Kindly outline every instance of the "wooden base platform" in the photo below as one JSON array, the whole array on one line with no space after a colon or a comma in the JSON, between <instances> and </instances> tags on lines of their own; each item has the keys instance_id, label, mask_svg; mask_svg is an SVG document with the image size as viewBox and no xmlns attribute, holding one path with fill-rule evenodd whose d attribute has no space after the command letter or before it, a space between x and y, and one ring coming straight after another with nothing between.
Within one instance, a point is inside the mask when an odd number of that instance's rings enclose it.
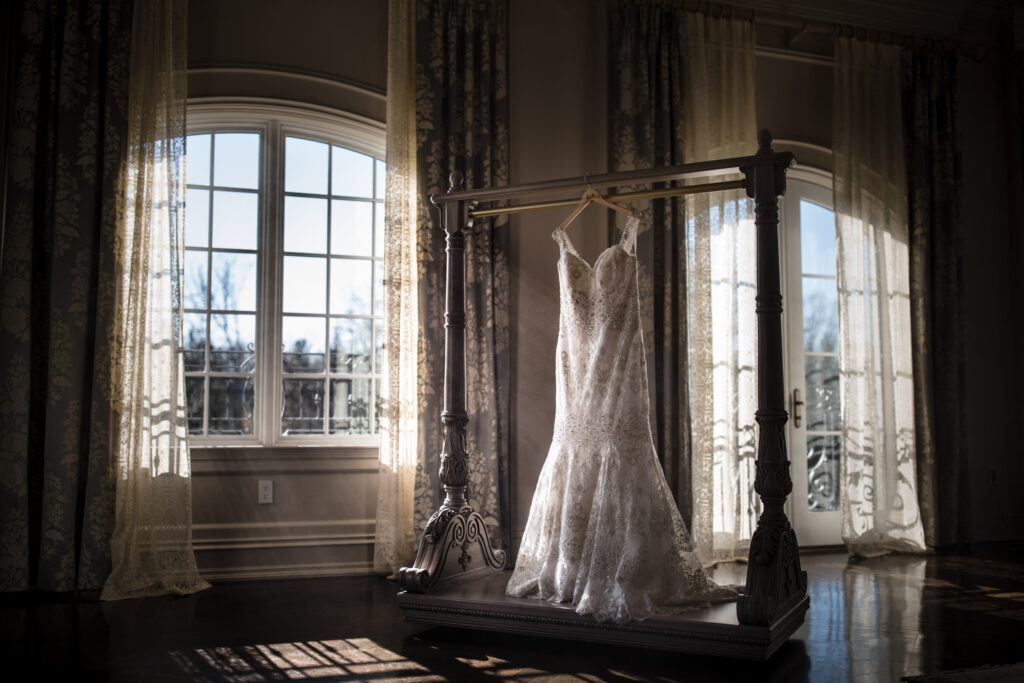
<instances>
[{"instance_id":1,"label":"wooden base platform","mask_svg":"<svg viewBox=\"0 0 1024 683\"><path fill-rule=\"evenodd\" d=\"M590 617L576 614L571 605L549 603L541 600L507 597L504 592L511 571L489 571L465 580L439 584L429 593L400 592L396 598L406 620L420 623L542 636L755 660L767 660L803 622L809 603L807 595L769 628L738 624L735 603L731 602L626 624L599 623Z\"/></svg>"}]
</instances>

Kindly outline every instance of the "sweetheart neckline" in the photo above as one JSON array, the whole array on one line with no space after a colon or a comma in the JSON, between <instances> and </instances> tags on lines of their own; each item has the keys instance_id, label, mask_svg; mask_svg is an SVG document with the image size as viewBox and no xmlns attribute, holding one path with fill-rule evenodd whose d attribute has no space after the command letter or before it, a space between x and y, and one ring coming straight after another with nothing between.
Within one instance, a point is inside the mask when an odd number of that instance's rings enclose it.
<instances>
[{"instance_id":1,"label":"sweetheart neckline","mask_svg":"<svg viewBox=\"0 0 1024 683\"><path fill-rule=\"evenodd\" d=\"M636 258L636 254L629 252L623 244L619 242L606 248L597 258L592 265L585 260L575 249L570 241L563 253L572 255L585 266L590 272L594 272L599 264L606 255L616 249L620 249L628 256Z\"/></svg>"}]
</instances>

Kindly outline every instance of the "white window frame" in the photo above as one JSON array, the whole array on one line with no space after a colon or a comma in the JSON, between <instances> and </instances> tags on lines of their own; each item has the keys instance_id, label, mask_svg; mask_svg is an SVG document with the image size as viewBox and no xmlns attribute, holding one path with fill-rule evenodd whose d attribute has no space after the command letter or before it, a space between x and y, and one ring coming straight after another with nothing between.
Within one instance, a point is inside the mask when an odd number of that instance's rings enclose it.
<instances>
[{"instance_id":1,"label":"white window frame","mask_svg":"<svg viewBox=\"0 0 1024 683\"><path fill-rule=\"evenodd\" d=\"M244 101L216 98L189 100L187 111L187 135L211 132L258 132L262 135L257 263L258 286L256 320L257 351L254 378L254 429L252 435L189 435L190 444L196 448L239 447L378 447L380 434L360 435L331 434L319 435L282 435L280 413L282 397L281 340L282 290L280 286L283 249L284 176L283 149L286 136L295 136L318 140L350 149L383 160L385 156L385 125L377 121L321 107L262 101Z\"/></svg>"},{"instance_id":2,"label":"white window frame","mask_svg":"<svg viewBox=\"0 0 1024 683\"><path fill-rule=\"evenodd\" d=\"M784 321L783 332L787 405L790 415L787 427L787 441L789 445L793 491L787 502L787 514L792 521L800 546L829 546L841 544L840 511L808 511L807 504L808 477L806 453L806 405L800 408L802 420L800 428L794 425L794 389L799 389L804 403L807 396L804 373L804 344L800 228L800 201L805 199L834 211L832 196L833 178L831 173L807 166L798 166L787 172L787 192L780 200L780 248L783 271Z\"/></svg>"}]
</instances>

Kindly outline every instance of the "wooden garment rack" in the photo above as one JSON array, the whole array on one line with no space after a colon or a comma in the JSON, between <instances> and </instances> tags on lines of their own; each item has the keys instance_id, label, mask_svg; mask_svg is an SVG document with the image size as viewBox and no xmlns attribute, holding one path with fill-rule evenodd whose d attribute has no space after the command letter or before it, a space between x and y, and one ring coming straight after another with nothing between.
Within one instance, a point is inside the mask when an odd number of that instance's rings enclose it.
<instances>
[{"instance_id":1,"label":"wooden garment rack","mask_svg":"<svg viewBox=\"0 0 1024 683\"><path fill-rule=\"evenodd\" d=\"M778 238L778 199L785 191L786 170L795 162L793 154L773 152L770 133L763 129L758 136L758 150L754 155L674 166L477 190L462 190L462 174L452 173L449 192L429 198L440 210L442 227L447 233L444 396L441 420L444 435L439 474L446 496L420 536L414 565L398 571L402 590L396 598L406 619L417 622L621 644L752 659L767 659L803 622L809 603L806 574L801 568L797 539L783 508L792 487L785 438L786 411L783 379L782 308ZM580 193L588 188L689 180L742 173L742 179L612 195L610 201L628 201L743 188L754 201L757 247L757 324L758 437L755 487L764 505L749 547L745 592L735 602L619 625L576 614L573 606L504 595L508 577L506 550L492 548L481 516L469 503L465 494L470 471L465 432L470 417L466 404L465 353L465 230L475 218L576 204ZM481 202L528 198L557 191L575 198L494 208L477 208Z\"/></svg>"}]
</instances>

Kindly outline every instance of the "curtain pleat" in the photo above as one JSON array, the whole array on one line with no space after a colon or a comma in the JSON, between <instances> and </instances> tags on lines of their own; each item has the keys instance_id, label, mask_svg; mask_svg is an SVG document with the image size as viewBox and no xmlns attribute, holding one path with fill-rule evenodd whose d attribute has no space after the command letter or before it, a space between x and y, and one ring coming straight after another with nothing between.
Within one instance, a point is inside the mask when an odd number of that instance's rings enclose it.
<instances>
[{"instance_id":1,"label":"curtain pleat","mask_svg":"<svg viewBox=\"0 0 1024 683\"><path fill-rule=\"evenodd\" d=\"M952 54L905 50L902 55L904 124L907 174L910 268L910 293L918 492L926 541L933 546L967 542L970 538L971 508L966 431L966 407L962 401L965 382L963 311L963 243L960 219L960 173L956 127L955 92L956 57Z\"/></svg>"},{"instance_id":2,"label":"curtain pleat","mask_svg":"<svg viewBox=\"0 0 1024 683\"><path fill-rule=\"evenodd\" d=\"M508 184L509 160L507 62L508 40L508 9L505 0L417 0L415 33L416 91L417 267L419 308L418 387L419 451L417 459L414 518L418 533L440 504L439 457L442 445L441 416L443 392L444 356L445 238L436 211L425 198L448 190L449 173L457 170L464 175L466 188L494 187ZM510 549L509 476L509 297L510 293L508 216L476 221L466 231L466 367L467 407L471 417L467 432L470 477L467 494L472 506L483 516L493 547Z\"/></svg>"},{"instance_id":3,"label":"curtain pleat","mask_svg":"<svg viewBox=\"0 0 1024 683\"><path fill-rule=\"evenodd\" d=\"M100 589L110 570L109 537L113 523L112 452L116 445L116 423L111 408L115 362L116 310L119 177L127 128L132 1L128 0L97 2L58 2L27 0L19 6L12 71L3 245L0 275L0 591Z\"/></svg>"}]
</instances>

